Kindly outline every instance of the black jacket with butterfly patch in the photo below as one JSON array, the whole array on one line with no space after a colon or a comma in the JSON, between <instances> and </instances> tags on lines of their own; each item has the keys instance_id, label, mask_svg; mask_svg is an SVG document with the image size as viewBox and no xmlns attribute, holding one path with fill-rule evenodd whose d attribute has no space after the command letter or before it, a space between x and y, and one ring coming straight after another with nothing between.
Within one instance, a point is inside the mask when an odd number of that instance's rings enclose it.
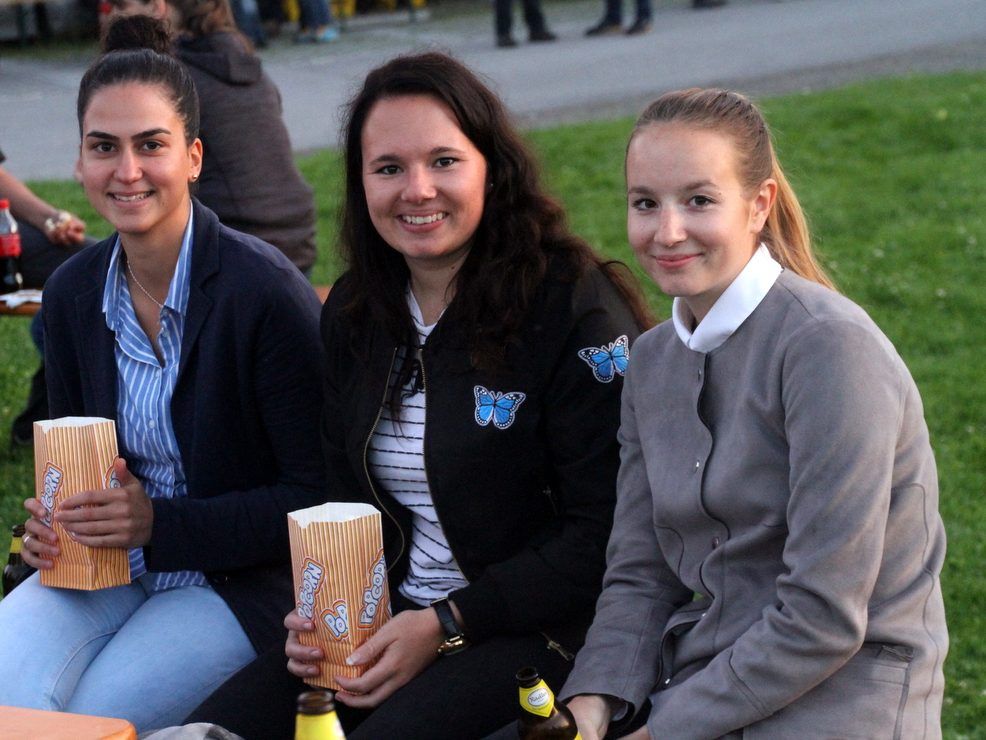
<instances>
[{"instance_id":1,"label":"black jacket with butterfly patch","mask_svg":"<svg viewBox=\"0 0 986 740\"><path fill-rule=\"evenodd\" d=\"M600 269L594 268L575 282L547 277L499 371L494 373L477 370L470 361L469 328L456 321L454 301L428 337L421 354L426 401L425 468L434 505L454 557L469 584L449 595L462 614L466 634L473 642L493 635L546 632L573 652L582 644L600 590L615 500L619 453L616 436L627 347L640 332L628 304ZM322 439L326 459L330 500L368 502L383 510L384 543L391 590L395 591L407 572L411 532L410 513L373 481L365 455L386 395L398 342L381 328L358 331L346 309L352 297L345 274L335 285L322 312L321 331L327 357Z\"/></svg>"}]
</instances>

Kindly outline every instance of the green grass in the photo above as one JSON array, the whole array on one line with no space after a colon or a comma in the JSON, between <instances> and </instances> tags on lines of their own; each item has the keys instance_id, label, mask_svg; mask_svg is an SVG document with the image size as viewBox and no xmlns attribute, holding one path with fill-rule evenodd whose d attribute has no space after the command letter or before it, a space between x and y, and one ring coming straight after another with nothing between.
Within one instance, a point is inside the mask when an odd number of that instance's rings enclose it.
<instances>
[{"instance_id":1,"label":"green grass","mask_svg":"<svg viewBox=\"0 0 986 740\"><path fill-rule=\"evenodd\" d=\"M821 257L843 291L866 308L897 346L920 386L939 466L942 512L950 539L943 580L951 637L944 725L947 738L986 737L981 720L986 714L986 628L986 582L980 574L986 551L979 529L986 516L986 471L986 377L981 356L986 342L986 252L986 217L982 208L983 174L986 170L986 72L876 81L832 91L767 99L763 104L775 132L782 161L809 214ZM559 127L529 134L543 159L547 181L567 206L574 229L607 254L630 261L625 235L622 166L629 119ZM330 282L340 269L330 255L341 190L339 154L327 151L300 160L302 170L317 191L321 259L314 272L314 282ZM0 342L6 362L0 364L0 429L5 433L24 396L36 361L27 336L27 321L0 319ZM21 519L20 499L33 493L32 458L21 450L11 458L0 452L0 527ZM42 195L87 217L94 232L105 232L74 183L35 183ZM658 314L667 316L669 302L650 285L646 286Z\"/></svg>"}]
</instances>

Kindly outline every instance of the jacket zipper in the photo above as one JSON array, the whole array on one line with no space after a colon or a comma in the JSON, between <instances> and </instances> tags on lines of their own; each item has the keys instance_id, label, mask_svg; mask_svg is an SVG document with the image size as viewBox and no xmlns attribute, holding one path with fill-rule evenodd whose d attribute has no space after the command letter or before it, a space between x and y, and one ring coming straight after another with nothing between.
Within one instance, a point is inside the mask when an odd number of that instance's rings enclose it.
<instances>
[{"instance_id":1,"label":"jacket zipper","mask_svg":"<svg viewBox=\"0 0 986 740\"><path fill-rule=\"evenodd\" d=\"M427 457L425 453L428 430L428 404L427 381L423 355L423 347L419 347L416 351L421 374L422 393L424 397L425 417L426 422L422 434L422 467L428 489L436 515L440 525L442 518L439 514L434 490L430 482L427 467ZM445 539L460 572L467 582L471 581L462 570L459 560L446 533ZM444 526L442 528L443 535L445 533Z\"/></svg>"},{"instance_id":2,"label":"jacket zipper","mask_svg":"<svg viewBox=\"0 0 986 740\"><path fill-rule=\"evenodd\" d=\"M419 347L417 357L420 369L424 397L426 422L423 432L423 451L425 446L425 439L428 433L427 416L428 397L427 390L427 379L423 355L423 349ZM555 651L568 662L572 662L576 656L542 630L540 634L546 639L547 648ZM423 468L434 508L440 524L441 520L437 504L427 471L427 455L422 454ZM453 548L450 540L446 537L446 541L457 565L460 561ZM460 573L469 583L470 579L459 565Z\"/></svg>"},{"instance_id":3,"label":"jacket zipper","mask_svg":"<svg viewBox=\"0 0 986 740\"><path fill-rule=\"evenodd\" d=\"M544 637L547 642L547 648L555 651L568 662L575 660L575 654L568 650L562 645L550 637L547 633L542 631L540 634Z\"/></svg>"},{"instance_id":4,"label":"jacket zipper","mask_svg":"<svg viewBox=\"0 0 986 740\"><path fill-rule=\"evenodd\" d=\"M381 510L389 517L396 527L400 535L401 546L394 562L387 566L387 572L391 570L403 554L406 542L406 536L399 522L383 503L374 487L368 465L368 447L381 417L384 404L387 399L387 393L390 383L390 376L393 372L393 364L396 357L397 350L396 346L393 351L390 367L385 384L384 393L372 426L364 444L363 457L363 463L364 471L370 490Z\"/></svg>"}]
</instances>

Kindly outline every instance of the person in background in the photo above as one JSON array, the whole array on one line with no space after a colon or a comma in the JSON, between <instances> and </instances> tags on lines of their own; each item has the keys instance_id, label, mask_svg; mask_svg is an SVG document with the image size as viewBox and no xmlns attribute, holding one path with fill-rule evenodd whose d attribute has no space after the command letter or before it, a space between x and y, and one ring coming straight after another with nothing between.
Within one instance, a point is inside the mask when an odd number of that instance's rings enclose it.
<instances>
[{"instance_id":1,"label":"person in background","mask_svg":"<svg viewBox=\"0 0 986 740\"><path fill-rule=\"evenodd\" d=\"M619 34L625 34L630 36L644 34L651 30L653 17L651 0L635 0L636 12L635 21L624 30L622 23L623 14L622 0L605 0L605 9L603 18L595 25L586 30L585 35L591 37ZM726 5L727 0L692 0L692 8L697 9L708 9L720 7Z\"/></svg>"},{"instance_id":2,"label":"person in background","mask_svg":"<svg viewBox=\"0 0 986 740\"><path fill-rule=\"evenodd\" d=\"M651 0L635 0L636 14L635 21L629 27L624 30L623 25L623 11L622 6L623 0L605 0L605 10L603 18L596 24L585 31L585 36L590 37L621 34L631 35L638 35L646 33L652 29L652 9Z\"/></svg>"},{"instance_id":3,"label":"person in background","mask_svg":"<svg viewBox=\"0 0 986 740\"><path fill-rule=\"evenodd\" d=\"M95 239L86 237L86 224L74 214L55 207L38 196L26 185L6 169L0 166L0 196L9 200L12 214L18 223L22 250L20 265L25 288L41 289L55 269L84 246L95 243ZM48 406L43 359L31 380L27 404L14 420L10 433L11 445L27 445L33 444L33 422L48 418ZM31 322L31 337L43 357L43 334L40 315L36 315ZM0 165L5 162L4 153L0 151Z\"/></svg>"},{"instance_id":4,"label":"person in background","mask_svg":"<svg viewBox=\"0 0 986 740\"><path fill-rule=\"evenodd\" d=\"M325 500L324 475L318 448L319 359L318 298L298 270L277 250L256 238L226 228L189 193L202 168L197 96L187 69L167 52L169 37L159 22L144 17L119 20L108 29L107 50L82 77L77 105L81 139L78 173L92 206L117 230L113 236L76 254L56 271L45 288L44 317L47 379L52 416L101 416L116 421L120 457L112 465L119 487L77 493L62 502L52 515L69 537L85 546L127 548L132 583L91 592L48 587L34 574L0 602L0 704L126 718L142 731L176 723L218 684L261 652L284 641L283 614L292 604L286 513ZM32 568L50 569L60 556L59 535L44 523L45 507L31 497L21 555ZM154 38L143 36L153 23Z\"/></svg>"},{"instance_id":5,"label":"person in background","mask_svg":"<svg viewBox=\"0 0 986 740\"><path fill-rule=\"evenodd\" d=\"M300 43L328 43L338 39L339 31L333 22L331 11L328 0L298 0L300 13L299 26L299 32L294 41Z\"/></svg>"},{"instance_id":6,"label":"person in background","mask_svg":"<svg viewBox=\"0 0 986 740\"><path fill-rule=\"evenodd\" d=\"M542 10L540 0L522 0L525 24L528 28L528 40L533 43L556 41L557 36L549 30ZM494 23L496 38L496 45L501 48L511 48L516 47L517 43L512 35L513 13L513 0L494 0Z\"/></svg>"},{"instance_id":7,"label":"person in background","mask_svg":"<svg viewBox=\"0 0 986 740\"><path fill-rule=\"evenodd\" d=\"M317 257L315 237L316 214L313 193L294 163L289 136L283 121L280 94L243 36L237 31L228 0L113 0L114 16L141 14L166 21L174 37L172 51L185 64L195 84L201 101L201 134L204 156L201 177L194 190L195 197L216 213L223 225L260 238L281 250L307 276Z\"/></svg>"},{"instance_id":8,"label":"person in background","mask_svg":"<svg viewBox=\"0 0 986 740\"><path fill-rule=\"evenodd\" d=\"M759 110L745 98L729 91L692 89L665 94L646 109L633 128L626 159L628 241L645 271L673 301L672 318L640 337L624 384L618 498L604 584L592 627L562 692L586 740L629 734L631 738L693 737L939 737L948 638L939 576L946 550L935 461L917 387L893 345L861 308L835 291L814 257L802 209L774 154L768 127Z\"/></svg>"},{"instance_id":9,"label":"person in background","mask_svg":"<svg viewBox=\"0 0 986 740\"><path fill-rule=\"evenodd\" d=\"M349 657L369 669L359 679L338 678L337 707L349 738L479 738L515 716L517 667L535 663L548 683L560 686L582 641L599 589L616 485L619 395L633 340L650 318L627 268L602 259L568 229L560 206L542 191L533 157L511 124L501 101L465 66L445 54L429 53L396 58L371 72L349 108L346 136L346 191L341 240L349 269L336 283L323 310L321 329L327 355L322 435L330 500L368 502L383 511L384 545L395 616ZM268 653L239 673L185 720L213 722L246 737L287 737L293 725L296 697L317 670L318 651L300 645L297 633L314 628L311 621L291 612L287 671L283 653Z\"/></svg>"}]
</instances>

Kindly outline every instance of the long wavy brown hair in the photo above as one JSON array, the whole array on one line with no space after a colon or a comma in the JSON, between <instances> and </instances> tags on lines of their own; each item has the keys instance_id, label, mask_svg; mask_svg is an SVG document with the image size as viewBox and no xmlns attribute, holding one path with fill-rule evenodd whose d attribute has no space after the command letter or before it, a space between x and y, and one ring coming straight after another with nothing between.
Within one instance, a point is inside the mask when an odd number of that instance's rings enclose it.
<instances>
[{"instance_id":1,"label":"long wavy brown hair","mask_svg":"<svg viewBox=\"0 0 986 740\"><path fill-rule=\"evenodd\" d=\"M515 335L545 277L549 263L560 265L563 279L574 280L596 265L603 270L625 299L642 329L654 322L634 278L623 263L604 260L568 228L562 206L542 190L536 160L515 129L501 101L473 72L452 57L433 52L397 57L369 73L363 86L348 106L345 133L346 190L342 216L341 248L349 268L355 296L347 308L358 325L379 324L400 342L413 347L417 339L405 297L410 272L402 256L384 241L371 222L363 186L362 133L371 108L381 99L412 95L427 95L450 107L462 131L486 159L489 188L483 213L466 260L457 275L450 310L470 329L472 364L492 370L502 363L506 347Z\"/></svg>"}]
</instances>

